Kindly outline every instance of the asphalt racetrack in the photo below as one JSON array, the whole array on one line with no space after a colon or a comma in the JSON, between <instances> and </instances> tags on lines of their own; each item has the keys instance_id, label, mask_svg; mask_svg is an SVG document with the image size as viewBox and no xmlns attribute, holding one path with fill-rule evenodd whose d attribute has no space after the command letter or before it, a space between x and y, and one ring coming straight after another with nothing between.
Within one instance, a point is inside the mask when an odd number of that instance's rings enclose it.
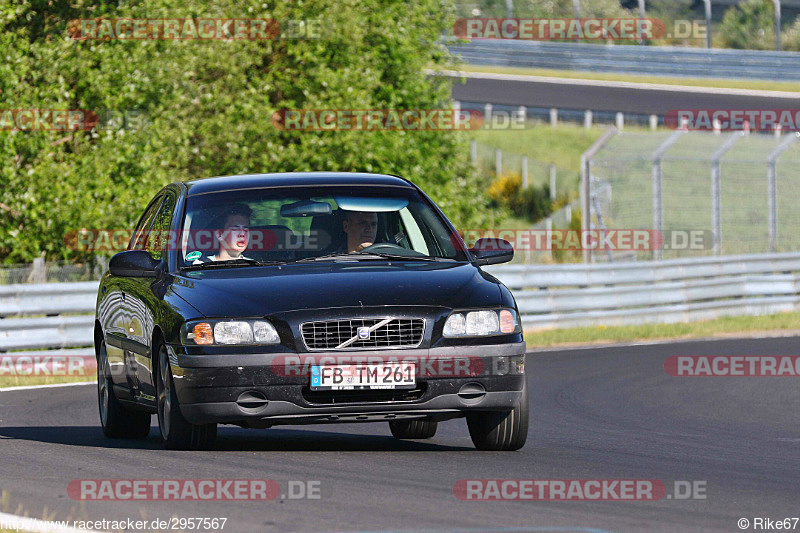
<instances>
[{"instance_id":1,"label":"asphalt racetrack","mask_svg":"<svg viewBox=\"0 0 800 533\"><path fill-rule=\"evenodd\" d=\"M457 81L453 83L452 92L453 99L465 102L489 102L494 104L548 108L606 111L639 114L650 114L663 115L672 110L697 109L782 109L797 110L800 100L796 95L784 92L750 91L735 91L699 87L695 88L668 87L654 88L639 84L633 84L538 78L532 77L467 73L463 84ZM654 77L652 82L657 84L659 80Z\"/></svg>"},{"instance_id":2,"label":"asphalt racetrack","mask_svg":"<svg viewBox=\"0 0 800 533\"><path fill-rule=\"evenodd\" d=\"M205 517L228 518L224 531L626 531L741 531L736 521L746 517L752 530L755 517L781 519L800 516L800 381L795 377L670 377L662 366L669 355L800 355L800 338L699 341L529 353L527 363L531 401L531 428L527 445L518 452L479 452L472 447L463 418L442 423L436 436L428 441L398 441L391 437L387 423L283 427L266 430L247 430L221 425L216 451L203 452L163 451L159 445L155 420L148 441L106 440L100 431L94 386L83 386L0 392L1 489L11 494L5 513L23 512L34 518L107 520ZM290 481L319 481L319 499L278 498L270 501L77 501L68 495L69 482L82 479L274 479L284 489ZM656 501L461 501L454 496L453 485L463 479L653 479L663 481L668 496ZM704 498L676 499L675 481L704 486Z\"/></svg>"}]
</instances>

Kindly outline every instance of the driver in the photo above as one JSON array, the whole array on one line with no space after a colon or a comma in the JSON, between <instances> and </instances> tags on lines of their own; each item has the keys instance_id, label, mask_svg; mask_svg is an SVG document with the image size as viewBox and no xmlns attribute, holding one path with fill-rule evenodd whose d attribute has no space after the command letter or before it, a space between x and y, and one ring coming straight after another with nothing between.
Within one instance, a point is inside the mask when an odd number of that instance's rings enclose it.
<instances>
[{"instance_id":1,"label":"driver","mask_svg":"<svg viewBox=\"0 0 800 533\"><path fill-rule=\"evenodd\" d=\"M358 252L371 245L375 242L377 234L377 213L373 212L368 212L346 211L345 218L343 222L343 231L347 235L346 252L349 253Z\"/></svg>"},{"instance_id":2,"label":"driver","mask_svg":"<svg viewBox=\"0 0 800 533\"><path fill-rule=\"evenodd\" d=\"M219 248L217 253L208 257L207 261L224 261L245 258L242 254L247 248L249 243L249 228L252 211L247 205L237 203L230 206L216 218L217 222L214 227L223 229L213 229L214 239L219 243ZM204 263L202 259L196 259L193 264Z\"/></svg>"}]
</instances>

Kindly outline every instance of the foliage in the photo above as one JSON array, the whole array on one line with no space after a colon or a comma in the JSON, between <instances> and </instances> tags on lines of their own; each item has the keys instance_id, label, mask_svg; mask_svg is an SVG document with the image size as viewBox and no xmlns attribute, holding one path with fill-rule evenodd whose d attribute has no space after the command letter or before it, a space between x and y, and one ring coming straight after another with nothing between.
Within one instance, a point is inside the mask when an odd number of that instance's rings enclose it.
<instances>
[{"instance_id":1,"label":"foliage","mask_svg":"<svg viewBox=\"0 0 800 533\"><path fill-rule=\"evenodd\" d=\"M723 48L769 50L775 50L774 6L771 0L746 0L737 6L733 6L726 11L717 34L719 35L719 43Z\"/></svg>"},{"instance_id":2,"label":"foliage","mask_svg":"<svg viewBox=\"0 0 800 533\"><path fill-rule=\"evenodd\" d=\"M553 211L550 199L550 186L546 184L540 187L530 186L522 189L522 179L518 173L513 172L502 175L494 180L487 191L487 195L492 201L494 205L507 207L515 216L523 217L533 222L540 220L548 216Z\"/></svg>"},{"instance_id":3,"label":"foliage","mask_svg":"<svg viewBox=\"0 0 800 533\"><path fill-rule=\"evenodd\" d=\"M424 68L448 68L452 61L437 39L453 22L451 13L437 0L394 1L366 0L324 0L295 2L134 0L128 2L77 0L20 0L0 5L0 89L4 109L73 109L135 111L148 119L144 128L118 127L88 131L0 131L0 155L5 163L0 171L0 262L26 262L46 251L48 259L83 259L82 255L64 246L64 233L79 228L130 228L157 189L170 182L208 176L257 172L318 170L383 172L404 175L422 187L460 227L481 227L489 216L488 202L455 132L338 131L292 132L278 130L269 120L277 109L430 109L449 106L450 87L445 78L425 75ZM123 40L73 40L66 34L69 20L93 18L224 17L273 18L279 21L313 19L324 22L321 39L300 39L207 41Z\"/></svg>"}]
</instances>

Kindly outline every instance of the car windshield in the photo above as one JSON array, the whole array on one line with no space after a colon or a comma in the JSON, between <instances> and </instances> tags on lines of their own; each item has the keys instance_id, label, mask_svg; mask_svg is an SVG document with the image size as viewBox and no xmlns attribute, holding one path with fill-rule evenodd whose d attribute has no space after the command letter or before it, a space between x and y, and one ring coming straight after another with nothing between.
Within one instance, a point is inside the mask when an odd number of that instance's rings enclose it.
<instances>
[{"instance_id":1,"label":"car windshield","mask_svg":"<svg viewBox=\"0 0 800 533\"><path fill-rule=\"evenodd\" d=\"M278 187L206 193L188 197L182 228L180 266L221 267L223 262L230 266L251 265L257 262L333 261L342 259L365 260L389 258L413 261L450 260L467 261L460 239L424 197L410 187L340 186Z\"/></svg>"}]
</instances>

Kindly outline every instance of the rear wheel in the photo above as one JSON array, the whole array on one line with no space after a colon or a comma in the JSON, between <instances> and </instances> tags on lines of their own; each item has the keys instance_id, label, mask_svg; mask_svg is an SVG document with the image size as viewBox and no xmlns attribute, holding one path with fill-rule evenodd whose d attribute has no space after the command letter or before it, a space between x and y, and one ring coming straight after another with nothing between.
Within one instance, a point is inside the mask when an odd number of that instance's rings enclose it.
<instances>
[{"instance_id":1,"label":"rear wheel","mask_svg":"<svg viewBox=\"0 0 800 533\"><path fill-rule=\"evenodd\" d=\"M414 420L404 421L390 421L389 424L393 437L400 439L427 439L433 437L437 430L438 422L427 420Z\"/></svg>"},{"instance_id":2,"label":"rear wheel","mask_svg":"<svg viewBox=\"0 0 800 533\"><path fill-rule=\"evenodd\" d=\"M151 421L151 414L144 412L128 411L115 396L105 342L100 340L98 355L97 375L98 401L101 425L105 436L111 438L120 438L145 439L149 433Z\"/></svg>"},{"instance_id":3,"label":"rear wheel","mask_svg":"<svg viewBox=\"0 0 800 533\"><path fill-rule=\"evenodd\" d=\"M209 449L213 446L217 432L217 425L212 423L200 425L192 424L185 419L181 413L166 349L163 343L157 346L158 360L158 370L156 384L159 427L163 446L167 449L186 450L196 450Z\"/></svg>"},{"instance_id":4,"label":"rear wheel","mask_svg":"<svg viewBox=\"0 0 800 533\"><path fill-rule=\"evenodd\" d=\"M470 435L473 442L477 449L495 451L511 451L521 449L526 442L529 422L529 411L527 385L523 385L521 402L512 411L494 412L477 412L467 414L467 422Z\"/></svg>"}]
</instances>

